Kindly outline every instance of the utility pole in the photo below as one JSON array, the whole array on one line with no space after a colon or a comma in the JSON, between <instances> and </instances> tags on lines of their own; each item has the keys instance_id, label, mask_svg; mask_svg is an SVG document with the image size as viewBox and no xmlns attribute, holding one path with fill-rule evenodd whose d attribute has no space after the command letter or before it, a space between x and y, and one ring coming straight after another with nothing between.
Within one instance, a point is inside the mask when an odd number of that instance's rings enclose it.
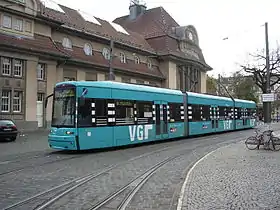
<instances>
[{"instance_id":1,"label":"utility pole","mask_svg":"<svg viewBox=\"0 0 280 210\"><path fill-rule=\"evenodd\" d=\"M221 76L222 75L218 74L218 95L221 95Z\"/></svg>"},{"instance_id":2,"label":"utility pole","mask_svg":"<svg viewBox=\"0 0 280 210\"><path fill-rule=\"evenodd\" d=\"M271 93L270 84L270 66L269 49L268 31L268 24L266 21L265 26L265 35L266 53L266 71L267 75L266 90L268 94ZM266 123L270 123L271 121L271 102L263 102L264 112L264 122Z\"/></svg>"},{"instance_id":3,"label":"utility pole","mask_svg":"<svg viewBox=\"0 0 280 210\"><path fill-rule=\"evenodd\" d=\"M109 68L109 79L110 81L114 80L114 74L113 72L112 63L114 55L113 53L114 43L113 39L111 39L110 42L110 53Z\"/></svg>"}]
</instances>

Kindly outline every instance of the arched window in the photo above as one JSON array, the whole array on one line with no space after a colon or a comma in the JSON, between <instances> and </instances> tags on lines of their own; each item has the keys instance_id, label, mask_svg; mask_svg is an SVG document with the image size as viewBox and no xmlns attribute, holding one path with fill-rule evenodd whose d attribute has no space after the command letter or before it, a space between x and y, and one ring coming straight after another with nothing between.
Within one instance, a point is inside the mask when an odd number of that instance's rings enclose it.
<instances>
[{"instance_id":1,"label":"arched window","mask_svg":"<svg viewBox=\"0 0 280 210\"><path fill-rule=\"evenodd\" d=\"M140 60L138 56L135 56L134 61L135 59L135 64L139 64L140 62Z\"/></svg>"},{"instance_id":2,"label":"arched window","mask_svg":"<svg viewBox=\"0 0 280 210\"><path fill-rule=\"evenodd\" d=\"M149 69L152 69L152 62L149 58L147 61L147 65Z\"/></svg>"},{"instance_id":3,"label":"arched window","mask_svg":"<svg viewBox=\"0 0 280 210\"><path fill-rule=\"evenodd\" d=\"M105 59L108 60L110 59L110 52L108 48L103 48L103 49L102 53Z\"/></svg>"},{"instance_id":4,"label":"arched window","mask_svg":"<svg viewBox=\"0 0 280 210\"><path fill-rule=\"evenodd\" d=\"M120 59L121 63L126 63L126 58L125 54L121 52L120 55Z\"/></svg>"},{"instance_id":5,"label":"arched window","mask_svg":"<svg viewBox=\"0 0 280 210\"><path fill-rule=\"evenodd\" d=\"M87 42L84 46L84 50L85 54L89 56L92 55L92 46L88 43Z\"/></svg>"},{"instance_id":6,"label":"arched window","mask_svg":"<svg viewBox=\"0 0 280 210\"><path fill-rule=\"evenodd\" d=\"M62 44L64 48L72 49L72 43L70 39L66 37L62 39L64 40L63 41Z\"/></svg>"}]
</instances>

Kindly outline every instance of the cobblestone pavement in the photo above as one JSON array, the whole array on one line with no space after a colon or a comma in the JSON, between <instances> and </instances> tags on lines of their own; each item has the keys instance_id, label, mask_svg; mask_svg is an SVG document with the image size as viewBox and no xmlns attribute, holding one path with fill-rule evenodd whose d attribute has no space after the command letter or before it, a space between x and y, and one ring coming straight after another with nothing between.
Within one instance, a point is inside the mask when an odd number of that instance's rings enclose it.
<instances>
[{"instance_id":1,"label":"cobblestone pavement","mask_svg":"<svg viewBox=\"0 0 280 210\"><path fill-rule=\"evenodd\" d=\"M0 208L4 207L65 182L92 172L97 172L110 165L150 152L170 146L170 151L162 152L157 154L123 166L110 172L107 177L101 177L86 185L87 189L83 188L79 189L74 193L65 197L56 205L54 209L60 208L65 209L74 207L83 206L83 204L94 202L126 182L142 170L174 153L176 148L189 149L184 159L179 160L173 164L168 164L174 168L167 167L163 173L169 172L169 177L157 175L156 182L164 184L154 189L154 193L158 199L151 200L148 194L143 193L147 199L141 200L142 204L148 207L156 207L161 203L167 203L172 200L173 192L172 190L177 187L182 175L180 171L185 169L190 163L203 155L206 149L211 151L211 145L216 145L217 143L229 141L225 137L237 138L236 136L244 135L247 131L209 136L179 141L172 141L159 144L146 145L139 147L123 149L112 151L93 153L77 154L79 157L65 161L56 162L40 167L28 168L19 172L6 175L0 176ZM70 155L61 153L61 159ZM197 150L197 153L192 152L201 146L202 150ZM39 165L43 158L37 158ZM9 164L4 164L2 170L7 170L4 165L9 166ZM164 189L170 189L166 195ZM163 190L159 195L157 189ZM150 205L150 201L156 205ZM45 158L52 158L52 155ZM168 177L168 181L163 179ZM179 169L175 170L176 166Z\"/></svg>"},{"instance_id":2,"label":"cobblestone pavement","mask_svg":"<svg viewBox=\"0 0 280 210\"><path fill-rule=\"evenodd\" d=\"M106 177L100 177L82 188L61 199L52 209L82 209L88 207L88 203L94 203L123 184L146 168L167 157L176 154L175 147L182 149L186 148L186 155L168 164L158 171L151 179L136 195L128 209L172 209L176 208L177 196L175 192L176 190L180 191L181 185L185 178L186 171L190 165L207 153L223 145L228 144L230 140L239 141L238 138L247 136L252 133L252 129L248 131L240 131L203 137L195 138L179 141L173 141L156 144L146 145L134 148L119 149L111 151L76 154L76 158L65 161L59 161L40 167L31 168L12 174L0 176L0 209L62 183L92 172L97 172L110 165L124 161L142 154L166 147L171 147L170 150L133 162L127 164L108 173ZM2 143L9 152L5 151L3 156L0 155L0 162L8 158L13 158L18 152L20 157L28 156L28 154L39 153L46 151L50 153L47 144L47 138L45 134L28 134L30 135L13 143ZM62 158L73 156L74 154L54 153ZM37 159L39 163L44 159L43 157ZM45 158L54 158L52 155ZM17 147L22 145L22 149Z\"/></svg>"},{"instance_id":3,"label":"cobblestone pavement","mask_svg":"<svg viewBox=\"0 0 280 210\"><path fill-rule=\"evenodd\" d=\"M250 151L245 147L244 140L218 149L198 163L188 175L185 187L185 192L183 198L182 207L178 206L178 209L186 210L212 209L251 209L255 210L260 209L280 209L280 152L262 150L264 149Z\"/></svg>"},{"instance_id":4,"label":"cobblestone pavement","mask_svg":"<svg viewBox=\"0 0 280 210\"><path fill-rule=\"evenodd\" d=\"M34 152L40 153L45 150L47 151L51 151L48 145L47 138L48 132L46 131L38 131L34 132L28 132L20 133L17 138L16 141L12 142L1 141L0 144L1 150L0 155L0 159L4 157L5 156L11 156L21 154L32 153L36 153Z\"/></svg>"}]
</instances>

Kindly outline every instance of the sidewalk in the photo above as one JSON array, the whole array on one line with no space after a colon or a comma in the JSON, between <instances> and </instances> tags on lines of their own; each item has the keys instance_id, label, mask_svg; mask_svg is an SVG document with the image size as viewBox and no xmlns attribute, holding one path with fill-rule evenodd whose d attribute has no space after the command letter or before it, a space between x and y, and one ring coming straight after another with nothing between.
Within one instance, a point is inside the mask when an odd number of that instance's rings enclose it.
<instances>
[{"instance_id":1,"label":"sidewalk","mask_svg":"<svg viewBox=\"0 0 280 210\"><path fill-rule=\"evenodd\" d=\"M179 204L177 210L181 210L219 209L251 209L255 210L260 209L280 209L280 152L268 151L262 149L250 151L246 147L243 141L224 147L218 149L206 156L193 167L188 174L182 189L181 198L181 205ZM279 138L279 131L276 133Z\"/></svg>"}]
</instances>

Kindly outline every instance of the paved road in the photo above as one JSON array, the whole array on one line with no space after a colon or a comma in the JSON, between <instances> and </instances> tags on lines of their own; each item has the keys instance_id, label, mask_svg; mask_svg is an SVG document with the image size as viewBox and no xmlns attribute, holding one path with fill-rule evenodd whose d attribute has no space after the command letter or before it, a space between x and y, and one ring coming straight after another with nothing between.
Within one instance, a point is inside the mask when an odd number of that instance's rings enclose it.
<instances>
[{"instance_id":1,"label":"paved road","mask_svg":"<svg viewBox=\"0 0 280 210\"><path fill-rule=\"evenodd\" d=\"M280 152L261 150L257 150L251 151L247 149L243 141L220 148L209 155L196 165L188 175L185 188L182 208L177 208L182 210L201 209L250 209L254 210L261 209L280 209Z\"/></svg>"}]
</instances>

